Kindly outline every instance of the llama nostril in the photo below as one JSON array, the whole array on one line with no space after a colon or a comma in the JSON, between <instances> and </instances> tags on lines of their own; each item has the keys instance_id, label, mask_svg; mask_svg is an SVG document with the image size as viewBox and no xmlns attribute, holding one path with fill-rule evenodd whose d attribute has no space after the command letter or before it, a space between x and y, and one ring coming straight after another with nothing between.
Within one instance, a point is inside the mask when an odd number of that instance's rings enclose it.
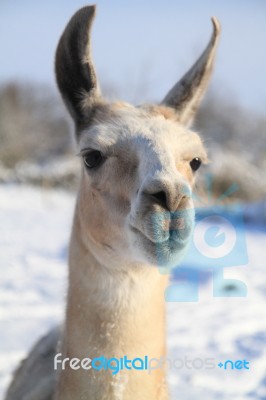
<instances>
[{"instance_id":1,"label":"llama nostril","mask_svg":"<svg viewBox=\"0 0 266 400\"><path fill-rule=\"evenodd\" d=\"M179 191L173 191L161 190L154 193L147 192L143 192L143 194L148 195L149 199L158 204L163 208L166 210L173 212L177 210L179 208L186 208L190 196L180 193L177 192Z\"/></svg>"},{"instance_id":2,"label":"llama nostril","mask_svg":"<svg viewBox=\"0 0 266 400\"><path fill-rule=\"evenodd\" d=\"M180 181L171 182L170 179L166 180L156 180L156 179L149 182L149 184L145 186L141 193L149 201L150 205L155 204L159 205L165 210L172 212L174 212L179 209L186 208L188 204L191 197L188 186L180 180Z\"/></svg>"},{"instance_id":3,"label":"llama nostril","mask_svg":"<svg viewBox=\"0 0 266 400\"><path fill-rule=\"evenodd\" d=\"M168 204L167 197L166 193L164 191L160 191L155 193L149 194L164 208L168 208Z\"/></svg>"}]
</instances>

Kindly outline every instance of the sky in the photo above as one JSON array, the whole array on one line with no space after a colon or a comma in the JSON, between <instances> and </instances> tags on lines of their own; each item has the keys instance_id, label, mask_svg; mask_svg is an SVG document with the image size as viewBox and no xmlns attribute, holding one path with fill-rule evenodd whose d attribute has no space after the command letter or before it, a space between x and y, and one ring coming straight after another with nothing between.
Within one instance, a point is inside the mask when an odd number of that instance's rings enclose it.
<instances>
[{"instance_id":1,"label":"sky","mask_svg":"<svg viewBox=\"0 0 266 400\"><path fill-rule=\"evenodd\" d=\"M167 92L195 61L206 45L211 34L210 16L215 15L220 20L222 27L222 35L210 90L218 93L248 108L266 113L266 53L265 49L266 37L266 0L189 0L185 1L173 0L95 0L97 7L97 16L92 31L93 55L99 80L103 87L117 90L124 100L140 102L150 99L160 101ZM0 84L11 81L47 83L55 88L53 64L55 51L59 37L72 14L87 3L79 0L48 0L44 1L24 0L0 0L0 47L1 51L0 74Z\"/></svg>"}]
</instances>

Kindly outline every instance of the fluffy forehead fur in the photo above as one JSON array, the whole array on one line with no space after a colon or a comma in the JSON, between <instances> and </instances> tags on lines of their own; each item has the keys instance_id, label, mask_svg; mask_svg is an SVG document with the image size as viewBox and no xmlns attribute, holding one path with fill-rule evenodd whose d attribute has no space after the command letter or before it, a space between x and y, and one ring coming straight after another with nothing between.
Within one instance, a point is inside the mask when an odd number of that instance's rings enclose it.
<instances>
[{"instance_id":1,"label":"fluffy forehead fur","mask_svg":"<svg viewBox=\"0 0 266 400\"><path fill-rule=\"evenodd\" d=\"M205 164L207 161L207 155L204 147L199 135L182 125L176 119L175 111L168 107L156 106L148 106L136 107L123 103L114 103L116 104L98 107L95 113L93 121L91 125L83 128L79 134L79 149L81 152L85 149L93 149L101 151L106 156L120 156L136 162L140 162L142 156L151 157L154 162L163 163L163 155L168 155L167 160L169 163L169 158L176 163L188 162L198 156Z\"/></svg>"}]
</instances>

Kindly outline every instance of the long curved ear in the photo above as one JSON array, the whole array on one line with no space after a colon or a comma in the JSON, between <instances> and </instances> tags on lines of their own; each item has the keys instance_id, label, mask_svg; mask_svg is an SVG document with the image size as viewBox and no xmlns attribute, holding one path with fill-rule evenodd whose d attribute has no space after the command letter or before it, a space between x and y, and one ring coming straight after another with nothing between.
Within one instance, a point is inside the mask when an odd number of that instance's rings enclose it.
<instances>
[{"instance_id":1,"label":"long curved ear","mask_svg":"<svg viewBox=\"0 0 266 400\"><path fill-rule=\"evenodd\" d=\"M63 99L72 117L77 124L82 122L84 118L88 119L91 110L100 97L100 91L91 57L90 34L91 27L95 14L95 5L85 7L77 11L71 19L65 29L61 37L56 51L55 66L57 83ZM86 104L86 116L84 109L84 104Z\"/></svg>"},{"instance_id":2,"label":"long curved ear","mask_svg":"<svg viewBox=\"0 0 266 400\"><path fill-rule=\"evenodd\" d=\"M201 100L207 88L208 83L210 79L213 67L216 50L220 33L220 25L218 20L214 17L212 18L213 30L212 36L208 45L205 50L195 63L176 85L171 89L162 102L162 104L169 106L175 109L177 114L177 118L182 124L189 125L192 121L194 116L199 106Z\"/></svg>"}]
</instances>

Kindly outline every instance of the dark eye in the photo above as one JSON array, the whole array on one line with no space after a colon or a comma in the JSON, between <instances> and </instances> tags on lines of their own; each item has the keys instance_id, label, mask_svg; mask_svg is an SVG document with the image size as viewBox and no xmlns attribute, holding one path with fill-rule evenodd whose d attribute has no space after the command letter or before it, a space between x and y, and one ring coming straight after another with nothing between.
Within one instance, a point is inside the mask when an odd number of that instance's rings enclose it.
<instances>
[{"instance_id":1,"label":"dark eye","mask_svg":"<svg viewBox=\"0 0 266 400\"><path fill-rule=\"evenodd\" d=\"M200 158L197 157L193 159L190 163L191 168L193 171L197 171L201 165L201 161Z\"/></svg>"},{"instance_id":2,"label":"dark eye","mask_svg":"<svg viewBox=\"0 0 266 400\"><path fill-rule=\"evenodd\" d=\"M94 150L83 156L83 160L86 167L90 169L94 168L98 166L103 162L104 158L100 151Z\"/></svg>"}]
</instances>

